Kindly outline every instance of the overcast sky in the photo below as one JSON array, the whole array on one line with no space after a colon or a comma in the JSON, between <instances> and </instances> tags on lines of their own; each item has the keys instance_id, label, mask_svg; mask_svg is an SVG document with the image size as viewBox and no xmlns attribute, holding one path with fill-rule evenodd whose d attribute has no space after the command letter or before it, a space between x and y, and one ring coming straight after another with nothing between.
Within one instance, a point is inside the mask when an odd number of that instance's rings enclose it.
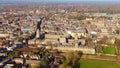
<instances>
[{"instance_id":1,"label":"overcast sky","mask_svg":"<svg viewBox=\"0 0 120 68\"><path fill-rule=\"evenodd\" d=\"M92 1L90 2L95 1L103 1L101 2L107 1L107 2L111 1L118 2L119 1L120 3L120 0L0 0L0 4L2 2L24 2L22 1L27 2L72 2L85 1Z\"/></svg>"}]
</instances>

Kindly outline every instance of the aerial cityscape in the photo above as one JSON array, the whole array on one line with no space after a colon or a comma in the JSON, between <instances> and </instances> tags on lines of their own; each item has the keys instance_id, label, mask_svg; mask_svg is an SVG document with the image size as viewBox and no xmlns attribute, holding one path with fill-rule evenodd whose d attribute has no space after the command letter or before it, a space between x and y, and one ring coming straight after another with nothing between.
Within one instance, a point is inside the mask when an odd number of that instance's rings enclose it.
<instances>
[{"instance_id":1,"label":"aerial cityscape","mask_svg":"<svg viewBox=\"0 0 120 68\"><path fill-rule=\"evenodd\" d=\"M0 68L120 68L120 1L118 0L113 0L115 1L109 0L76 0L0 0Z\"/></svg>"}]
</instances>

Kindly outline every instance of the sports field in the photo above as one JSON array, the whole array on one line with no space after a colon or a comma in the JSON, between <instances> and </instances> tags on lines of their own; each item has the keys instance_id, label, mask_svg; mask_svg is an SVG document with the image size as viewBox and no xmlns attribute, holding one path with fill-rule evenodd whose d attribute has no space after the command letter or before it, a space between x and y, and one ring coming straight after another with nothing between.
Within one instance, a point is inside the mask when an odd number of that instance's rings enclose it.
<instances>
[{"instance_id":1,"label":"sports field","mask_svg":"<svg viewBox=\"0 0 120 68\"><path fill-rule=\"evenodd\" d=\"M120 68L120 64L116 62L109 61L95 60L81 59L80 59L78 63L79 64L79 68Z\"/></svg>"}]
</instances>

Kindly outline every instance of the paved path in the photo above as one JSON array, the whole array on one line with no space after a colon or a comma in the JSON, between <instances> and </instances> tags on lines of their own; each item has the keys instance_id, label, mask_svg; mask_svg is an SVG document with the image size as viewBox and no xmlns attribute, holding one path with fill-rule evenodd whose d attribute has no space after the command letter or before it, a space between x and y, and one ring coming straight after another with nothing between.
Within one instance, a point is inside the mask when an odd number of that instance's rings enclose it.
<instances>
[{"instance_id":1,"label":"paved path","mask_svg":"<svg viewBox=\"0 0 120 68\"><path fill-rule=\"evenodd\" d=\"M117 61L115 57L110 57L98 56L92 56L88 55L84 55L80 58L91 59L99 60L112 61Z\"/></svg>"}]
</instances>

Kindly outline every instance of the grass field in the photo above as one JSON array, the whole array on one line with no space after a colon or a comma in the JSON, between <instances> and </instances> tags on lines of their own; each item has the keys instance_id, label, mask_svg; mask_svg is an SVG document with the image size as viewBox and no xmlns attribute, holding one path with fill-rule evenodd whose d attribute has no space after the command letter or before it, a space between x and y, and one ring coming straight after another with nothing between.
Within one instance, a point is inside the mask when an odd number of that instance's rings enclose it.
<instances>
[{"instance_id":1,"label":"grass field","mask_svg":"<svg viewBox=\"0 0 120 68\"><path fill-rule=\"evenodd\" d=\"M107 61L95 60L81 59L80 59L78 63L79 64L79 68L120 68L120 64L119 64L115 62Z\"/></svg>"},{"instance_id":2,"label":"grass field","mask_svg":"<svg viewBox=\"0 0 120 68\"><path fill-rule=\"evenodd\" d=\"M103 49L102 49L104 54L111 54L115 55L116 53L116 48L114 46L111 46L107 47L103 47Z\"/></svg>"}]
</instances>

